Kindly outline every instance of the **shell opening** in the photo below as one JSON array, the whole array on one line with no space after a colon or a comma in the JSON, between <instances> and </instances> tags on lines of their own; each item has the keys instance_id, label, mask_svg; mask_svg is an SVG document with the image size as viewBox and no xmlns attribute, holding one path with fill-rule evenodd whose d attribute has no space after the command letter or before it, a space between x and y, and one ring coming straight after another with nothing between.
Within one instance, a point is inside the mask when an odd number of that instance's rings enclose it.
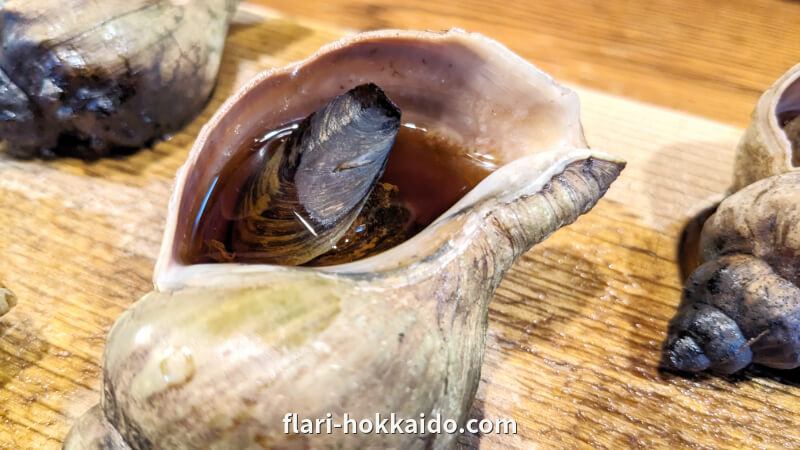
<instances>
[{"instance_id":1,"label":"shell opening","mask_svg":"<svg viewBox=\"0 0 800 450\"><path fill-rule=\"evenodd\" d=\"M586 148L580 124L578 100L574 93L554 83L552 79L496 42L479 35L454 30L446 33L403 31L382 31L359 34L328 45L307 59L283 68L263 73L252 80L220 109L202 131L177 181L156 275L168 273L173 267L190 265L183 257L190 244L199 212L208 206L211 199L208 195L228 166L266 132L294 122L321 107L326 101L360 84L376 83L403 111L403 132L412 142L420 133L443 144L445 157L471 158L473 164L484 168L476 183L493 170L526 155L567 147ZM409 157L413 164L399 175L409 185L418 184L425 169L442 178L435 165ZM475 183L469 183L447 202L452 203L465 196ZM385 176L401 165L390 159Z\"/></svg>"}]
</instances>

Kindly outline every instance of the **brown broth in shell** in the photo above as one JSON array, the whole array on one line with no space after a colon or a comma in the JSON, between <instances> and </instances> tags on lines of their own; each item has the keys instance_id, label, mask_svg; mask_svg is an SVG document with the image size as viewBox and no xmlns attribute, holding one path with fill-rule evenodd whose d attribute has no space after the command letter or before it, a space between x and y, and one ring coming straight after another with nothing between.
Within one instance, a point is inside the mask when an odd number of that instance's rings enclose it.
<instances>
[{"instance_id":1,"label":"brown broth in shell","mask_svg":"<svg viewBox=\"0 0 800 450\"><path fill-rule=\"evenodd\" d=\"M405 236L410 237L432 222L455 203L466 193L496 168L491 156L474 154L455 147L414 124L406 123L400 130L393 146L385 169L380 181L397 187L397 199L409 213ZM191 264L222 262L259 263L258 253L231 253L231 226L236 219L234 213L246 180L265 163L269 157L297 127L297 123L292 123L253 139L246 149L239 149L211 185L201 208L195 218L190 239L181 256L184 263ZM334 261L329 257L323 265L345 263L365 256L359 253L352 258L338 257ZM354 222L355 230L362 228Z\"/></svg>"}]
</instances>

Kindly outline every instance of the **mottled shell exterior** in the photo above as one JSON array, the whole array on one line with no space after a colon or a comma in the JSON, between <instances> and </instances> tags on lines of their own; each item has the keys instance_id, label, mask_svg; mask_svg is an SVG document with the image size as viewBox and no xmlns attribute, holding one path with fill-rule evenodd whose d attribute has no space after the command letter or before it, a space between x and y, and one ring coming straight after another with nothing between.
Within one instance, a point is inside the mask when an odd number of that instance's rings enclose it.
<instances>
[{"instance_id":1,"label":"mottled shell exterior","mask_svg":"<svg viewBox=\"0 0 800 450\"><path fill-rule=\"evenodd\" d=\"M708 370L724 374L736 372L753 363L781 369L792 369L800 366L800 236L800 171L776 175L750 184L722 201L712 216L705 222L700 239L701 264L688 278L676 316L671 320L664 348L664 367L692 372Z\"/></svg>"},{"instance_id":2,"label":"mottled shell exterior","mask_svg":"<svg viewBox=\"0 0 800 450\"><path fill-rule=\"evenodd\" d=\"M793 163L792 145L778 122L778 115L786 111L800 108L800 64L797 64L776 81L760 98L752 114L750 124L738 145L736 158L733 191L738 190L758 180L779 174L799 170Z\"/></svg>"},{"instance_id":3,"label":"mottled shell exterior","mask_svg":"<svg viewBox=\"0 0 800 450\"><path fill-rule=\"evenodd\" d=\"M392 413L405 418L436 415L464 424L479 382L490 299L507 269L520 254L593 207L625 165L614 156L588 149L581 130L577 96L499 44L479 35L456 30L448 32L380 31L355 35L326 46L305 61L258 75L222 107L203 130L176 181L161 254L155 272L156 288L121 317L109 335L104 356L103 400L72 427L65 448L452 448L457 434L353 434L285 435L282 420L288 412L307 418L324 418L328 412L341 423L343 413L362 418ZM468 151L490 155L500 167L433 223L411 239L383 253L347 264L317 268L249 264L184 264L179 257L195 212L210 184L240 144L262 130L308 114L332 96L366 82L378 83L402 109L404 120L420 124Z\"/></svg>"}]
</instances>

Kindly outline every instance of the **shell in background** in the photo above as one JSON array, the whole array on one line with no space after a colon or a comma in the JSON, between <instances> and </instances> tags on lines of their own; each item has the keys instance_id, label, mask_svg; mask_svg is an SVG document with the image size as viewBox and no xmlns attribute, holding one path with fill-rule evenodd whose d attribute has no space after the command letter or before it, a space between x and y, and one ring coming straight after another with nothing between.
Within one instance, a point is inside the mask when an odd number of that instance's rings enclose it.
<instances>
[{"instance_id":1,"label":"shell in background","mask_svg":"<svg viewBox=\"0 0 800 450\"><path fill-rule=\"evenodd\" d=\"M90 158L103 156L118 148L138 148L182 127L202 110L215 84L229 20L236 5L235 0L202 0L188 1L166 0L75 0L67 4L53 0L7 0L0 3L0 138L9 154L26 157L58 153Z\"/></svg>"},{"instance_id":2,"label":"shell in background","mask_svg":"<svg viewBox=\"0 0 800 450\"><path fill-rule=\"evenodd\" d=\"M0 282L0 316L2 316L10 311L17 303L17 299L13 292L6 288L2 282Z\"/></svg>"},{"instance_id":3,"label":"shell in background","mask_svg":"<svg viewBox=\"0 0 800 450\"><path fill-rule=\"evenodd\" d=\"M758 180L786 172L797 171L800 166L800 149L794 149L784 127L789 120L800 116L800 64L796 64L762 94L752 114L750 125L738 145L736 158L733 190L736 191Z\"/></svg>"}]
</instances>

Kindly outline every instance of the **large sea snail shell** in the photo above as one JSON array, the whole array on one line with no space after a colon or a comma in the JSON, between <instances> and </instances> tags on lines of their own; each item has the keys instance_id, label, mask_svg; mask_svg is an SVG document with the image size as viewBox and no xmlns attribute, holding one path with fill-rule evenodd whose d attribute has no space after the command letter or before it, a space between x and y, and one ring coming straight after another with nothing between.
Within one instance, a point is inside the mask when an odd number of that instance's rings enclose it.
<instances>
[{"instance_id":1,"label":"large sea snail shell","mask_svg":"<svg viewBox=\"0 0 800 450\"><path fill-rule=\"evenodd\" d=\"M800 118L800 79L800 64L796 64L762 94L752 114L750 125L738 144L735 166L734 190L738 190L758 180L782 173L800 170Z\"/></svg>"},{"instance_id":2,"label":"large sea snail shell","mask_svg":"<svg viewBox=\"0 0 800 450\"><path fill-rule=\"evenodd\" d=\"M459 31L446 32L381 31L355 35L326 46L307 60L257 76L223 106L202 131L185 166L180 170L171 202L164 241L155 272L155 288L120 318L109 335L104 354L102 400L75 424L66 441L65 448L450 448L456 434L357 434L285 435L282 420L288 412L311 418L374 417L376 413L412 418L439 414L463 424L477 388L484 349L489 300L506 270L519 255L592 207L622 170L624 162L613 156L588 149L581 130L577 96L499 44L484 37ZM501 166L415 237L381 254L346 264L315 268L250 264L184 264L179 257L202 196L236 148L258 131L310 113L336 95L364 82L376 82L403 111L404 118L458 143L459 148L491 155Z\"/></svg>"},{"instance_id":3,"label":"large sea snail shell","mask_svg":"<svg viewBox=\"0 0 800 450\"><path fill-rule=\"evenodd\" d=\"M16 296L8 288L7 289L1 281L0 284L0 317L7 313L16 305L17 301Z\"/></svg>"},{"instance_id":4,"label":"large sea snail shell","mask_svg":"<svg viewBox=\"0 0 800 450\"><path fill-rule=\"evenodd\" d=\"M198 114L208 99L215 83L229 21L235 8L236 0L116 0L63 2L56 0L0 0L0 142L10 154L27 157L54 152L90 158L102 157L117 148L138 148L182 127Z\"/></svg>"}]
</instances>

